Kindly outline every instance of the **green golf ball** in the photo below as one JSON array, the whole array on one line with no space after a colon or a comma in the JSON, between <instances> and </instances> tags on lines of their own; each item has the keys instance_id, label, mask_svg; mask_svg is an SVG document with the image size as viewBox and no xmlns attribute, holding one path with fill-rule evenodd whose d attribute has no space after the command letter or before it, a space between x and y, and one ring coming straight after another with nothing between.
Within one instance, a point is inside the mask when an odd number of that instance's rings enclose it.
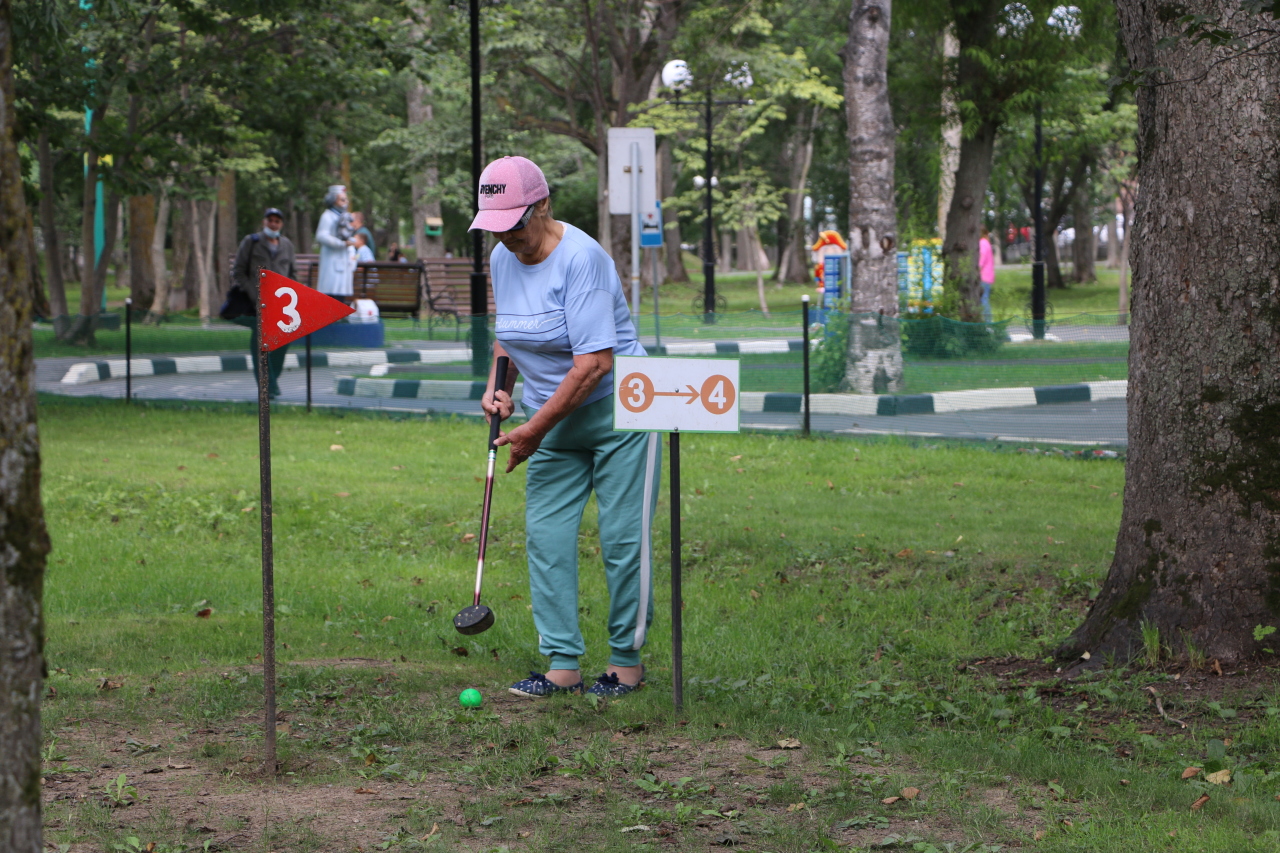
<instances>
[{"instance_id":1,"label":"green golf ball","mask_svg":"<svg viewBox=\"0 0 1280 853\"><path fill-rule=\"evenodd\" d=\"M483 701L482 695L478 690L469 688L463 691L459 697L459 701L462 706L468 708L476 708L481 706Z\"/></svg>"}]
</instances>

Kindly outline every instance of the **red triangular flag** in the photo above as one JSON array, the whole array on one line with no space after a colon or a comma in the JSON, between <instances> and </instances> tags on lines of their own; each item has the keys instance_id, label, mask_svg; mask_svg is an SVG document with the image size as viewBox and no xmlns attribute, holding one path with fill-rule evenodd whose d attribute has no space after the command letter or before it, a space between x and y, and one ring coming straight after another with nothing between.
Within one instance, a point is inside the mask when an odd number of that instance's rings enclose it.
<instances>
[{"instance_id":1,"label":"red triangular flag","mask_svg":"<svg viewBox=\"0 0 1280 853\"><path fill-rule=\"evenodd\" d=\"M269 270L260 270L259 290L260 341L264 351L273 351L355 312L354 308L338 300Z\"/></svg>"}]
</instances>

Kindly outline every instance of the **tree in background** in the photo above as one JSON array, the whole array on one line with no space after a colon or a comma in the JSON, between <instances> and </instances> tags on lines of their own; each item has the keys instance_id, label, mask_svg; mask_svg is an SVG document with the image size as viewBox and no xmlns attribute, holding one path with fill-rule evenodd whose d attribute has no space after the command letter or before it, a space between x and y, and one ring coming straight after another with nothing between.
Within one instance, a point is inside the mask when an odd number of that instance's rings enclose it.
<instances>
[{"instance_id":1,"label":"tree in background","mask_svg":"<svg viewBox=\"0 0 1280 853\"><path fill-rule=\"evenodd\" d=\"M1122 661L1145 647L1150 653L1238 661L1276 647L1270 635L1280 623L1280 219L1280 189L1270 177L1280 173L1280 144L1272 127L1271 106L1280 78L1280 54L1260 47L1280 35L1279 9L1271 4L1252 4L1252 12L1229 0L1200 3L1196 16L1179 17L1141 0L1119 0L1117 7L1130 62L1138 78L1138 193L1134 240L1128 459L1123 510L1113 563L1086 620L1057 651L1066 660L1113 654Z\"/></svg>"},{"instance_id":2,"label":"tree in background","mask_svg":"<svg viewBox=\"0 0 1280 853\"><path fill-rule=\"evenodd\" d=\"M43 850L41 820L41 754L40 695L44 667L42 597L43 577L49 545L40 496L40 462L32 338L33 302L28 247L31 226L26 207L18 151L13 63L15 43L10 0L0 0L0 461L0 604L0 848L11 853L39 853Z\"/></svg>"}]
</instances>

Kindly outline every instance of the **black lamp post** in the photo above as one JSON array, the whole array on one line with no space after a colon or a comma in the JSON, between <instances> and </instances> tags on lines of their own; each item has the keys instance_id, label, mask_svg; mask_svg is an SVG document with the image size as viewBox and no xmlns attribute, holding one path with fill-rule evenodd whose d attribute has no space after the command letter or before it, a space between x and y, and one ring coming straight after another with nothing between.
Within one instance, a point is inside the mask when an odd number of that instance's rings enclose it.
<instances>
[{"instance_id":1,"label":"black lamp post","mask_svg":"<svg viewBox=\"0 0 1280 853\"><path fill-rule=\"evenodd\" d=\"M489 369L489 346L487 322L488 300L488 289L484 268L484 232L475 229L472 233L472 250L473 270L470 276L471 327L470 340L472 359L472 372L474 376L487 376ZM480 0L471 0L469 7L470 29L471 102L472 165L472 182L473 192L477 191L483 166L482 151L480 84L481 77L479 35L479 10Z\"/></svg>"},{"instance_id":2,"label":"black lamp post","mask_svg":"<svg viewBox=\"0 0 1280 853\"><path fill-rule=\"evenodd\" d=\"M717 105L752 105L754 100L714 100L712 88L708 87L705 103L705 206L706 210L703 245L704 305L704 323L713 325L716 321L715 249L713 217L714 159L713 152L713 107ZM683 60L673 60L663 69L663 84L675 90L676 95L674 103L679 106L699 106L695 103L680 101L680 93L688 86L692 79ZM738 78L744 87L750 85L751 79L748 72L744 78Z\"/></svg>"},{"instance_id":3,"label":"black lamp post","mask_svg":"<svg viewBox=\"0 0 1280 853\"><path fill-rule=\"evenodd\" d=\"M1041 339L1045 338L1046 300L1042 224L1042 188L1043 182L1041 105L1037 104L1035 112L1035 164L1033 201L1034 253L1032 268L1031 310L1032 318L1032 334L1034 339Z\"/></svg>"}]
</instances>

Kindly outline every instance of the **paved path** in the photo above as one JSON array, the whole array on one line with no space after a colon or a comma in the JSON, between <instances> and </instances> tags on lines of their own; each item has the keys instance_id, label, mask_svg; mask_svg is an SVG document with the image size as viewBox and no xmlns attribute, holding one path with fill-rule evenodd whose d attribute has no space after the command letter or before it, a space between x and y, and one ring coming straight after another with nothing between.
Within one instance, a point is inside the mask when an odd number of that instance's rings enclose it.
<instances>
[{"instance_id":1,"label":"paved path","mask_svg":"<svg viewBox=\"0 0 1280 853\"><path fill-rule=\"evenodd\" d=\"M846 435L877 434L1090 444L1126 444L1126 409L1124 400L1105 400L1096 402L1069 403L967 412L886 416L812 416L813 430ZM256 402L257 392L251 373L226 373L135 377L133 384L134 396L141 399ZM357 397L334 394L338 375L350 375L351 369L318 368L313 371L313 404L321 407L446 414L479 415L477 402ZM40 391L79 397L123 398L126 385L121 378L80 385L63 385L59 382L69 365L83 359L40 359L37 364L37 386ZM743 413L741 423L745 429L796 430L801 426L799 414ZM305 401L305 371L289 370L281 375L282 404L302 405Z\"/></svg>"}]
</instances>

